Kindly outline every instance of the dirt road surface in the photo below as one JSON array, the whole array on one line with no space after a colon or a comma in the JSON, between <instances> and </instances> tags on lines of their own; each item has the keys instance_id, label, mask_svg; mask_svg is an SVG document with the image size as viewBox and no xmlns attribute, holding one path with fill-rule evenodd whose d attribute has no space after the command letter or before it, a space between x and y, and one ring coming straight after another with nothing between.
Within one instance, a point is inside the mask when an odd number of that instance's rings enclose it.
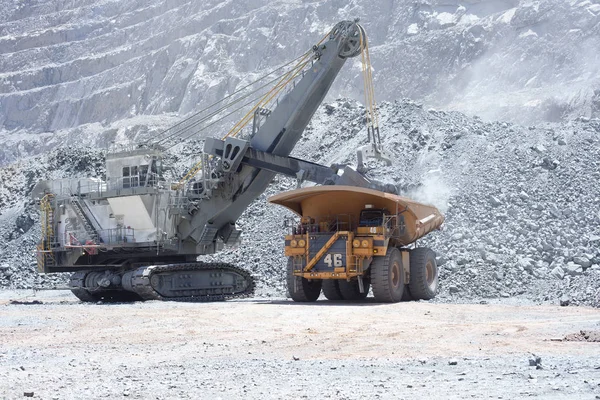
<instances>
[{"instance_id":1,"label":"dirt road surface","mask_svg":"<svg viewBox=\"0 0 600 400\"><path fill-rule=\"evenodd\" d=\"M257 299L219 303L183 303L81 304L65 292L48 292L21 299L25 301L40 300L42 304L11 304L9 300L24 296L14 292L0 292L0 399L23 398L25 394L44 399L123 398L146 399L235 399L239 398L332 399L378 398L383 399L447 399L451 398L504 399L536 398L545 399L600 399L600 343L560 341L565 336L585 330L600 331L600 310L588 308L499 304L438 304L415 302L394 304L318 302L310 305L294 303L284 299L272 300Z\"/></svg>"}]
</instances>

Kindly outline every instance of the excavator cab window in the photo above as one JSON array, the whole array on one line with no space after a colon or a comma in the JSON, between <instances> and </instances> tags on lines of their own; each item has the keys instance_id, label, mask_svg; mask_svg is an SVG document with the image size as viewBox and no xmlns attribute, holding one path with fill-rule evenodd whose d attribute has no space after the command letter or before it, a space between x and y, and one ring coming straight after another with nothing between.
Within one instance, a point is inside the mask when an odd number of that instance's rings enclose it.
<instances>
[{"instance_id":1,"label":"excavator cab window","mask_svg":"<svg viewBox=\"0 0 600 400\"><path fill-rule=\"evenodd\" d=\"M125 188L135 187L139 186L140 179L138 173L138 166L128 166L123 168L123 180L122 187Z\"/></svg>"},{"instance_id":2,"label":"excavator cab window","mask_svg":"<svg viewBox=\"0 0 600 400\"><path fill-rule=\"evenodd\" d=\"M159 178L159 171L160 169L158 163L159 165L159 160L154 159L151 163L150 170L150 175L148 180L148 184L149 186L153 186L158 182Z\"/></svg>"},{"instance_id":3,"label":"excavator cab window","mask_svg":"<svg viewBox=\"0 0 600 400\"><path fill-rule=\"evenodd\" d=\"M360 215L359 226L364 227L369 227L382 226L384 217L386 210L382 209L374 209L366 209L362 210Z\"/></svg>"}]
</instances>

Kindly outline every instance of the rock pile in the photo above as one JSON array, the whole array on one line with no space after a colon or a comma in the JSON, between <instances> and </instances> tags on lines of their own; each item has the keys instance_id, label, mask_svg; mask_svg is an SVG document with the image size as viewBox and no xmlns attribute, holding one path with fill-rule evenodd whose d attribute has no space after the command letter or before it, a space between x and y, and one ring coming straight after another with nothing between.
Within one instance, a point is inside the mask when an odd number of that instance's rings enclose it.
<instances>
[{"instance_id":1,"label":"rock pile","mask_svg":"<svg viewBox=\"0 0 600 400\"><path fill-rule=\"evenodd\" d=\"M435 248L441 268L440 300L459 301L498 298L521 297L533 300L600 306L600 192L596 183L600 177L600 120L581 119L565 123L526 127L500 122L489 123L457 113L423 109L421 105L408 101L382 104L382 140L397 159L392 168L372 163L369 174L376 179L399 185L405 195L438 206L446 215L445 231L432 233L417 244ZM354 149L365 142L366 134L360 129L364 110L352 101L341 100L322 108L294 154L321 163L355 163ZM280 252L282 245L281 212L274 210L259 199L241 221L252 234L247 235L246 245L232 253L231 260L249 264L252 269L265 272L259 274L266 287L280 290L285 262ZM295 183L280 177L269 190L285 190L293 187ZM263 257L255 262L248 262L255 248L262 248Z\"/></svg>"}]
</instances>

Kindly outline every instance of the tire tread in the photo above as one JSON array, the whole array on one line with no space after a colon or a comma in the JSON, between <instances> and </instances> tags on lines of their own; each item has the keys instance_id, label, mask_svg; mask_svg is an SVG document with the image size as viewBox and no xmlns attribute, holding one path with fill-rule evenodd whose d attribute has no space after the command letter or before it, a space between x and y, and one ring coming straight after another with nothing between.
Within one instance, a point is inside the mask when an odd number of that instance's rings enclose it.
<instances>
[{"instance_id":1,"label":"tire tread","mask_svg":"<svg viewBox=\"0 0 600 400\"><path fill-rule=\"evenodd\" d=\"M290 296L295 302L313 302L317 300L320 295L321 290L322 280L310 282L304 278L297 277L293 275L293 257L288 257L287 276L287 285ZM298 284L295 286L295 280L298 280ZM297 292L293 289L297 286Z\"/></svg>"},{"instance_id":2,"label":"tire tread","mask_svg":"<svg viewBox=\"0 0 600 400\"><path fill-rule=\"evenodd\" d=\"M416 248L410 251L410 276L409 289L412 296L415 300L429 300L435 297L435 292L432 292L428 286L426 278L426 266L427 260L431 257L433 260L436 271L436 280L437 278L437 266L435 263L435 252L429 248L424 247L420 248Z\"/></svg>"},{"instance_id":3,"label":"tire tread","mask_svg":"<svg viewBox=\"0 0 600 400\"><path fill-rule=\"evenodd\" d=\"M322 290L324 295L328 300L333 301L344 300L339 286L338 280L331 280L324 280L322 284Z\"/></svg>"},{"instance_id":4,"label":"tire tread","mask_svg":"<svg viewBox=\"0 0 600 400\"><path fill-rule=\"evenodd\" d=\"M389 248L385 256L381 257L375 257L371 265L371 285L375 299L380 302L386 302L388 303L401 301L401 299L395 298L392 289L389 278L390 273L389 270L392 264L392 257L398 257L401 265L401 258L400 251L395 247L393 248ZM401 287L404 288L403 280L403 273L401 273L401 277L402 283Z\"/></svg>"}]
</instances>

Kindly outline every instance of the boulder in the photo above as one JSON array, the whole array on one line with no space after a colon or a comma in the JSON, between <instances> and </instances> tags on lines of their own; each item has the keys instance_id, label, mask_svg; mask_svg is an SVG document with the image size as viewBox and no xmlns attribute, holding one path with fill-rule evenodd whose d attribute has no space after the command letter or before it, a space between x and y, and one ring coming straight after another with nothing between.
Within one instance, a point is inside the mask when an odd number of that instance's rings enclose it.
<instances>
[{"instance_id":1,"label":"boulder","mask_svg":"<svg viewBox=\"0 0 600 400\"><path fill-rule=\"evenodd\" d=\"M584 256L580 256L578 257L574 257L573 261L574 263L579 265L584 269L585 269L589 268L592 264L590 260L586 257Z\"/></svg>"},{"instance_id":2,"label":"boulder","mask_svg":"<svg viewBox=\"0 0 600 400\"><path fill-rule=\"evenodd\" d=\"M550 276L554 277L558 279L563 279L565 272L560 266L556 266L550 273Z\"/></svg>"},{"instance_id":3,"label":"boulder","mask_svg":"<svg viewBox=\"0 0 600 400\"><path fill-rule=\"evenodd\" d=\"M565 273L568 275L573 276L577 276L583 274L583 269L581 265L576 264L573 262L568 262L564 269Z\"/></svg>"}]
</instances>

